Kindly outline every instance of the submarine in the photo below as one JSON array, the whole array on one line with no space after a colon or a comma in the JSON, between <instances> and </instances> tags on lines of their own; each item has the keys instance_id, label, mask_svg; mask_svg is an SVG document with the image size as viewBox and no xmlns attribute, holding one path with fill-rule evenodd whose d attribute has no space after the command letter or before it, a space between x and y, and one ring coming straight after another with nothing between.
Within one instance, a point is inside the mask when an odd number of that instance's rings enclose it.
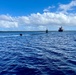
<instances>
[{"instance_id":1,"label":"submarine","mask_svg":"<svg viewBox=\"0 0 76 75\"><path fill-rule=\"evenodd\" d=\"M46 29L46 33L48 33L48 29Z\"/></svg>"},{"instance_id":2,"label":"submarine","mask_svg":"<svg viewBox=\"0 0 76 75\"><path fill-rule=\"evenodd\" d=\"M22 34L19 35L22 36Z\"/></svg>"},{"instance_id":3,"label":"submarine","mask_svg":"<svg viewBox=\"0 0 76 75\"><path fill-rule=\"evenodd\" d=\"M62 25L58 30L59 32L63 32L63 30Z\"/></svg>"}]
</instances>

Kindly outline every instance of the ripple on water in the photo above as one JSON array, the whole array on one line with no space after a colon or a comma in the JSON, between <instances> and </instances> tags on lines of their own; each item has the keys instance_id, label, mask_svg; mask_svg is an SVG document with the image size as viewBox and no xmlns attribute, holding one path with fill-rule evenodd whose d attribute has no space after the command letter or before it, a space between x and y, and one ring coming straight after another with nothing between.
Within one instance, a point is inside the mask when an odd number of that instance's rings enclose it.
<instances>
[{"instance_id":1,"label":"ripple on water","mask_svg":"<svg viewBox=\"0 0 76 75\"><path fill-rule=\"evenodd\" d=\"M21 37L17 35L20 33L16 33L17 36L12 35L14 33L10 34L11 33L6 34L4 38L3 36L5 35L2 33L1 35L3 35L2 38L0 35L0 74L1 75L76 75L76 49L75 51L76 45L75 38L74 38L76 34L75 34L72 32L68 32L64 33L66 32L61 33L55 32L50 32L47 34L43 33L43 32L39 34L38 32L38 34L30 32L30 33L26 34L28 33L23 33L23 36ZM9 34L9 37L8 35Z\"/></svg>"}]
</instances>

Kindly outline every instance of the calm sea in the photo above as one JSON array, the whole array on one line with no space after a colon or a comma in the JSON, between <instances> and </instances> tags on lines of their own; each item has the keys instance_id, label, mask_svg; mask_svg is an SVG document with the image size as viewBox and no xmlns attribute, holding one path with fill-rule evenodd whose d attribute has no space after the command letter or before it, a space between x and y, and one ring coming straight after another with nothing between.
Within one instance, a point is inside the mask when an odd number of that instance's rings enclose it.
<instances>
[{"instance_id":1,"label":"calm sea","mask_svg":"<svg viewBox=\"0 0 76 75\"><path fill-rule=\"evenodd\" d=\"M0 75L76 75L76 32L51 32L47 33L43 32L0 32ZM24 35L22 36L18 35L21 33Z\"/></svg>"}]
</instances>

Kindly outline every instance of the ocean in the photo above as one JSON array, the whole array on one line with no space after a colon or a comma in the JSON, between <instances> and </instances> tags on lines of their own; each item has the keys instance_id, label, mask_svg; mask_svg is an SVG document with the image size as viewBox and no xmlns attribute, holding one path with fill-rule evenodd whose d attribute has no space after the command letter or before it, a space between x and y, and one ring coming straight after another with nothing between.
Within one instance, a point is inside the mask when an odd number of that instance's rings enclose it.
<instances>
[{"instance_id":1,"label":"ocean","mask_svg":"<svg viewBox=\"0 0 76 75\"><path fill-rule=\"evenodd\" d=\"M0 32L0 75L76 75L76 33L75 31L55 32L52 31L47 33L43 32ZM23 34L21 37L20 34Z\"/></svg>"}]
</instances>

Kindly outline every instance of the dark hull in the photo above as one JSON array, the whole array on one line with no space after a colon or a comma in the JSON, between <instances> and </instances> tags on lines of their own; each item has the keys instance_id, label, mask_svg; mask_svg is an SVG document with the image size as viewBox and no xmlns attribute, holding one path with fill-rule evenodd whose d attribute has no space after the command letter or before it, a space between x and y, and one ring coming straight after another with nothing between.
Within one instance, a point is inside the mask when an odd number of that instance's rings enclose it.
<instances>
[{"instance_id":1,"label":"dark hull","mask_svg":"<svg viewBox=\"0 0 76 75\"><path fill-rule=\"evenodd\" d=\"M61 32L63 32L63 28L61 26L58 31Z\"/></svg>"},{"instance_id":2,"label":"dark hull","mask_svg":"<svg viewBox=\"0 0 76 75\"><path fill-rule=\"evenodd\" d=\"M46 33L48 33L48 30L46 30Z\"/></svg>"},{"instance_id":3,"label":"dark hull","mask_svg":"<svg viewBox=\"0 0 76 75\"><path fill-rule=\"evenodd\" d=\"M63 32L63 30L58 30L59 32Z\"/></svg>"}]
</instances>

